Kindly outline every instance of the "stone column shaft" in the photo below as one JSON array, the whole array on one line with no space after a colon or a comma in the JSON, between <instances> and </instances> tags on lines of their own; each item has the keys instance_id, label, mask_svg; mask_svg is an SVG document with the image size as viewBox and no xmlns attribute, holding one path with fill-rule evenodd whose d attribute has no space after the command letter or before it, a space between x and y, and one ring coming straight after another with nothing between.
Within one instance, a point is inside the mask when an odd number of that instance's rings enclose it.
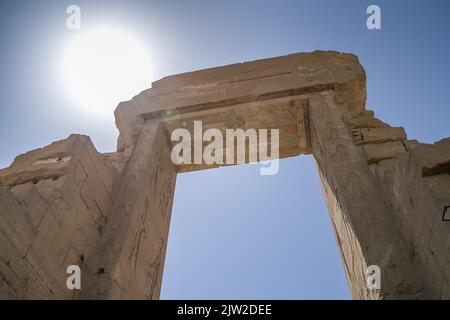
<instances>
[{"instance_id":1,"label":"stone column shaft","mask_svg":"<svg viewBox=\"0 0 450 320\"><path fill-rule=\"evenodd\" d=\"M353 299L380 299L415 298L419 290L419 286L412 267L409 253L396 227L395 217L388 206L379 187L371 173L367 161L357 148L353 140L352 133L343 120L342 115L345 111L345 106L336 105L333 94L329 92L311 98L309 111L312 139L312 149L318 165L323 191L342 256L345 271L350 287ZM368 288L367 283L368 276L367 267L372 265L379 266L381 273L381 285L380 290Z\"/></svg>"},{"instance_id":2,"label":"stone column shaft","mask_svg":"<svg viewBox=\"0 0 450 320\"><path fill-rule=\"evenodd\" d=\"M170 158L170 150L162 124L158 123L150 123L143 127L132 154L125 167L120 181L113 194L113 208L102 231L98 245L98 257L91 257L90 271L94 274L89 280L87 298L100 298L117 299L121 298L136 299L158 299L161 286L163 266L166 249L172 204L176 178L176 169Z\"/></svg>"}]
</instances>

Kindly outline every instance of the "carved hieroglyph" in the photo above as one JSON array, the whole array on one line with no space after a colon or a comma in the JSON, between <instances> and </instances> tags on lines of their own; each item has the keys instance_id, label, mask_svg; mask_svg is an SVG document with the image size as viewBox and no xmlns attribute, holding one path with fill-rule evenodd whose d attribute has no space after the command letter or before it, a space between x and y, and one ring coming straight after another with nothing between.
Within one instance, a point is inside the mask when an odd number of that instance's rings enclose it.
<instances>
[{"instance_id":1,"label":"carved hieroglyph","mask_svg":"<svg viewBox=\"0 0 450 320\"><path fill-rule=\"evenodd\" d=\"M450 222L444 221L445 208L450 207L450 138L431 145L408 140L403 128L394 128L375 118L373 112L365 110L365 74L355 55L317 51L208 69L163 78L130 101L121 103L115 111L116 123L120 132L116 153L98 154L88 137L76 135L17 157L10 167L0 171L0 298L158 299L161 285L177 173L214 167L212 163L174 165L171 160L171 132L179 127L193 131L193 121L202 121L204 128L229 129L280 129L280 158L308 154L315 156L323 191L353 299L450 299ZM82 268L82 290L67 290L65 269L73 263ZM368 285L368 266L378 266L381 273L380 288Z\"/></svg>"}]
</instances>

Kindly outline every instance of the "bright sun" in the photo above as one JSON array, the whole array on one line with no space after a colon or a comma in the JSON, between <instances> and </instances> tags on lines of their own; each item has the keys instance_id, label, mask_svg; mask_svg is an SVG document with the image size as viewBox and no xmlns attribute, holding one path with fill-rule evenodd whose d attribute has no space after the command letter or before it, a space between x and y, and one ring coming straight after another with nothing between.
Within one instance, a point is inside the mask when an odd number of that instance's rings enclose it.
<instances>
[{"instance_id":1,"label":"bright sun","mask_svg":"<svg viewBox=\"0 0 450 320\"><path fill-rule=\"evenodd\" d=\"M119 102L128 100L143 90L150 87L151 81L151 59L145 47L129 34L119 29L109 28L98 28L87 31L81 31L66 48L63 57L63 79L71 96L79 106L98 114L111 114Z\"/></svg>"}]
</instances>

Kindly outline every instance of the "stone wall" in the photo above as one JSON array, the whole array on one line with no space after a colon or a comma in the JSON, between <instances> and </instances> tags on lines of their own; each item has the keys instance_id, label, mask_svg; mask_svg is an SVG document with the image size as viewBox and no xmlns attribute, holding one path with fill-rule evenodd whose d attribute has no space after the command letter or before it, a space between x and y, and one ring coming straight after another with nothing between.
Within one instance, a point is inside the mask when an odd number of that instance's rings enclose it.
<instances>
[{"instance_id":1,"label":"stone wall","mask_svg":"<svg viewBox=\"0 0 450 320\"><path fill-rule=\"evenodd\" d=\"M0 299L59 299L80 298L87 299L120 298L159 299L176 176L175 168L170 159L170 148L158 122L141 133L140 144L131 150L129 161L108 154L104 155L98 153L88 137L76 135L17 157L10 167L0 171ZM69 276L66 272L68 265L77 265L81 268L82 291L72 291L67 288L66 281ZM122 168L121 173L114 168Z\"/></svg>"},{"instance_id":2,"label":"stone wall","mask_svg":"<svg viewBox=\"0 0 450 320\"><path fill-rule=\"evenodd\" d=\"M318 114L314 120L315 111L312 111L313 151L316 157L324 191L337 240L341 250L344 266L353 297L359 299L449 299L450 253L450 224L449 217L444 217L445 209L450 203L450 139L445 139L433 144L424 144L408 140L404 128L393 128L374 117L373 111L348 112L340 105L335 105L336 110L328 114ZM380 290L368 290L366 281L368 265L379 265L382 273ZM347 171L346 179L339 181L339 174ZM352 188L350 196L345 194L348 187ZM324 105L313 110L323 111ZM336 99L332 99L328 105L332 106Z\"/></svg>"},{"instance_id":3,"label":"stone wall","mask_svg":"<svg viewBox=\"0 0 450 320\"><path fill-rule=\"evenodd\" d=\"M88 258L88 276L84 284L86 289L80 293L81 298L92 299L159 299L167 243L176 177L176 168L171 161L169 145L160 123L153 123L139 134L138 142L121 174L121 178L114 190L112 200L112 210L95 245L95 249Z\"/></svg>"},{"instance_id":4,"label":"stone wall","mask_svg":"<svg viewBox=\"0 0 450 320\"><path fill-rule=\"evenodd\" d=\"M378 183L374 178L369 166L376 160L394 157L399 150L397 142L403 147L401 142L395 141L404 138L403 129L391 128L372 117L369 126L359 125L362 117L351 117L357 124L354 128L345 121L352 113L342 104L338 104L332 92L326 92L310 99L310 110L313 153L316 159L328 208L344 264L344 268L350 287L353 298L360 299L381 299L418 298L420 294L420 285L414 265L412 265L409 253L397 226L395 216ZM367 284L368 266L378 266L381 272L381 286L379 290L370 289ZM369 112L359 112L355 114L368 116ZM380 150L376 149L382 141L387 146L380 146Z\"/></svg>"},{"instance_id":5,"label":"stone wall","mask_svg":"<svg viewBox=\"0 0 450 320\"><path fill-rule=\"evenodd\" d=\"M66 288L66 266L76 264L81 266L86 263L86 257L92 254L93 244L100 233L111 207L113 185L118 176L115 170L104 163L102 156L97 152L87 136L72 135L68 139L56 142L44 148L32 151L16 158L10 168L0 170L0 285L0 298L71 298L74 293Z\"/></svg>"},{"instance_id":6,"label":"stone wall","mask_svg":"<svg viewBox=\"0 0 450 320\"><path fill-rule=\"evenodd\" d=\"M450 171L448 167L450 160L450 139L446 139L433 144L422 144L404 139L397 139L393 133L391 139L395 139L403 145L386 142L381 142L370 149L365 148L370 167L395 215L398 228L406 244L411 258L411 262L415 267L420 280L421 298L450 299L450 221L443 221L445 208L450 205Z\"/></svg>"},{"instance_id":7,"label":"stone wall","mask_svg":"<svg viewBox=\"0 0 450 320\"><path fill-rule=\"evenodd\" d=\"M212 167L203 163L197 166L175 166L171 160L171 131L181 126L191 130L193 121L202 120L208 127L229 128L280 128L280 157L312 153L315 157L332 224L353 298L360 299L450 299L450 220L450 191L450 138L430 145L408 140L403 128L394 128L375 118L373 112L365 110L365 72L355 56L333 52L316 52L287 56L204 70L168 77L154 83L152 87L116 109L116 122L120 131L117 153L99 154L88 137L76 135L17 157L10 167L0 171L0 298L117 299L159 299L174 191L177 173ZM72 291L66 287L67 265L79 265L82 270L82 291ZM368 267L374 265L381 269L381 287L373 289L367 286Z\"/></svg>"}]
</instances>

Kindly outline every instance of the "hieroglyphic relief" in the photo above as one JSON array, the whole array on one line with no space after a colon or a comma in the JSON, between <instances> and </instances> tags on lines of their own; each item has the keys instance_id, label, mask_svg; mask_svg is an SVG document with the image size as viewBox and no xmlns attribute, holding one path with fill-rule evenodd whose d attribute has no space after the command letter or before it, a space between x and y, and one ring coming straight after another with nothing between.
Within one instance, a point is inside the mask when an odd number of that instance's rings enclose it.
<instances>
[{"instance_id":1,"label":"hieroglyphic relief","mask_svg":"<svg viewBox=\"0 0 450 320\"><path fill-rule=\"evenodd\" d=\"M436 283L447 279L436 271L447 250L438 242L446 238L448 230L441 226L442 210L437 221L431 212L434 206L431 194L424 194L425 186L408 186L422 181L421 167L414 168L415 154L398 162L391 147L410 150L404 134L375 119L370 111L365 110L365 74L355 57L337 53L313 53L309 59L294 55L289 63L270 63L265 69L265 62L214 69L194 75L181 75L162 80L158 85L119 107L115 115L120 132L118 152L91 158L88 162L70 164L70 171L60 171L42 180L40 171L32 181L50 207L39 230L47 242L64 244L56 252L67 251L63 234L67 224L71 234L77 233L82 239L93 239L94 247L90 243L81 245L80 253L90 251L85 260L89 275L95 275L86 281L87 298L158 298L164 263L164 247L167 243L171 204L177 172L197 170L204 167L174 167L170 160L170 142L167 126L171 118L180 120L174 122L177 127L186 127L186 120L203 120L203 125L236 128L251 126L263 128L281 127L280 158L313 152L316 159L328 207L354 298L375 298L410 297L420 290L426 276ZM51 163L58 162L59 156L48 157L60 148L70 150L64 141L48 147L45 157L35 157L35 152L23 156L7 172L0 170L0 183L15 184L31 174L28 170ZM373 294L367 289L365 279L367 263L379 264L382 269L384 282L380 293ZM102 200L91 196L101 184L92 165L101 167L103 161L114 170L105 169L103 173L109 182L108 195ZM295 77L295 70L313 70L314 75L326 75L325 79L312 83L308 73L307 87ZM92 226L92 219L80 219L88 210L95 219L97 207L102 210L98 228L88 228L86 234L80 231L78 221L87 226ZM417 255L416 265L425 261L432 269L411 273L409 255ZM27 273L22 279L27 295L32 289L32 280ZM438 292L432 297L442 297L441 285L432 284L427 287ZM428 232L428 222L434 227L432 242ZM61 220L61 211L71 212ZM19 257L27 263L31 257ZM67 256L57 253L56 258Z\"/></svg>"},{"instance_id":2,"label":"hieroglyphic relief","mask_svg":"<svg viewBox=\"0 0 450 320\"><path fill-rule=\"evenodd\" d=\"M163 146L161 140L158 144L158 147L154 148L154 154L155 160L153 164L151 169L150 176L149 185L153 195L156 196L158 195L157 189L158 183L158 178L161 173L162 160L163 154Z\"/></svg>"},{"instance_id":3,"label":"hieroglyphic relief","mask_svg":"<svg viewBox=\"0 0 450 320\"><path fill-rule=\"evenodd\" d=\"M359 207L359 211L358 220L356 221L356 225L360 225L360 224L369 222L369 221L373 220L374 215L375 217L374 210L369 206L364 206L360 208Z\"/></svg>"},{"instance_id":4,"label":"hieroglyphic relief","mask_svg":"<svg viewBox=\"0 0 450 320\"><path fill-rule=\"evenodd\" d=\"M136 184L138 183L138 179L136 175L135 174L131 174L131 175L126 176L119 190L120 190L121 193L134 193L136 190Z\"/></svg>"},{"instance_id":5,"label":"hieroglyphic relief","mask_svg":"<svg viewBox=\"0 0 450 320\"><path fill-rule=\"evenodd\" d=\"M343 185L345 192L348 197L349 200L359 200L364 198L365 197L365 193L362 181L359 175L353 172L350 172L345 178Z\"/></svg>"},{"instance_id":6,"label":"hieroglyphic relief","mask_svg":"<svg viewBox=\"0 0 450 320\"><path fill-rule=\"evenodd\" d=\"M330 115L330 113L328 103L324 102L326 101L321 101L318 106L318 111L320 116L325 119L329 117Z\"/></svg>"},{"instance_id":7,"label":"hieroglyphic relief","mask_svg":"<svg viewBox=\"0 0 450 320\"><path fill-rule=\"evenodd\" d=\"M101 295L108 295L114 285L125 288L131 283L141 283L141 277L151 278L146 284L142 283L146 296L153 297L158 296L157 288L160 281L159 277L162 271L161 262L164 242L168 232L168 224L161 230L161 221L157 221L166 215L173 195L176 171L170 160L170 151L162 133L155 126L148 128L144 128L124 173L120 183L115 192L115 205L109 217L101 246L99 250L100 256L97 266L97 274L104 281L94 280L100 284ZM155 246L160 237L163 242L157 252L158 258L150 259L143 251Z\"/></svg>"},{"instance_id":8,"label":"hieroglyphic relief","mask_svg":"<svg viewBox=\"0 0 450 320\"><path fill-rule=\"evenodd\" d=\"M177 174L172 170L167 170L164 174L164 179L161 183L162 187L163 185L162 196L160 202L159 208L163 218L164 220L168 214L169 207L171 202L173 198L173 187L172 187L174 179L175 179L174 175Z\"/></svg>"},{"instance_id":9,"label":"hieroglyphic relief","mask_svg":"<svg viewBox=\"0 0 450 320\"><path fill-rule=\"evenodd\" d=\"M313 149L323 177L327 181L328 191L332 190L332 194L325 194L329 201L334 200L333 217L338 240L342 242L341 247L344 264L347 270L347 275L352 283L356 285L364 285L363 262L360 258L364 255L361 250L368 251L367 242L361 242L369 236L370 228L368 224L359 222L358 217L354 215L348 206L366 199L366 193L361 177L355 172L350 163L359 158L355 150L349 144L349 140L344 132L345 126L338 111L330 111L329 102L316 102L310 107L318 109L312 111L312 129L315 136ZM359 292L361 297L367 295L364 286ZM328 154L330 162L325 161ZM357 232L353 229L358 226Z\"/></svg>"},{"instance_id":10,"label":"hieroglyphic relief","mask_svg":"<svg viewBox=\"0 0 450 320\"><path fill-rule=\"evenodd\" d=\"M341 144L338 144L335 149L335 153L332 156L333 160L338 163L346 162L350 160L350 158L348 154L348 149L345 145Z\"/></svg>"},{"instance_id":11,"label":"hieroglyphic relief","mask_svg":"<svg viewBox=\"0 0 450 320\"><path fill-rule=\"evenodd\" d=\"M144 241L147 237L146 224L147 214L148 216L149 202L148 197L145 197L144 207L142 211L138 216L138 222L137 220L138 229L134 236L133 242L129 251L129 255L128 259L131 260L133 267L132 267L135 271L136 269L139 255L142 241Z\"/></svg>"},{"instance_id":12,"label":"hieroglyphic relief","mask_svg":"<svg viewBox=\"0 0 450 320\"><path fill-rule=\"evenodd\" d=\"M94 258L97 260L95 272L97 276L95 282L99 283L100 290L99 295L106 296L114 281L123 281L124 279L116 277L113 272L123 249L123 244L129 230L130 221L136 208L136 202L142 190L142 182L145 177L142 173L146 171L145 161L149 156L149 151L143 152L155 136L156 128L153 130L143 131L140 137L134 153L131 157L130 164L122 174L123 178L115 191L113 196L115 203L111 212L108 216L104 229L98 242L98 255Z\"/></svg>"},{"instance_id":13,"label":"hieroglyphic relief","mask_svg":"<svg viewBox=\"0 0 450 320\"><path fill-rule=\"evenodd\" d=\"M167 210L173 197L173 186L176 174L175 169L170 159L170 155L168 147L163 140L160 142L155 150L157 158L152 168L150 175L150 185L158 210L163 218L165 218L167 214Z\"/></svg>"},{"instance_id":14,"label":"hieroglyphic relief","mask_svg":"<svg viewBox=\"0 0 450 320\"><path fill-rule=\"evenodd\" d=\"M326 136L327 140L332 140L339 139L340 137L339 129L337 128L336 123L335 123L332 121L328 121L326 125L326 131L327 135Z\"/></svg>"},{"instance_id":15,"label":"hieroglyphic relief","mask_svg":"<svg viewBox=\"0 0 450 320\"><path fill-rule=\"evenodd\" d=\"M164 238L160 238L160 244L154 257L151 261L146 267L146 277L147 281L146 288L147 288L146 297L148 299L153 299L156 292L156 288L158 284L158 279L162 263L163 254L165 241L164 242Z\"/></svg>"}]
</instances>

